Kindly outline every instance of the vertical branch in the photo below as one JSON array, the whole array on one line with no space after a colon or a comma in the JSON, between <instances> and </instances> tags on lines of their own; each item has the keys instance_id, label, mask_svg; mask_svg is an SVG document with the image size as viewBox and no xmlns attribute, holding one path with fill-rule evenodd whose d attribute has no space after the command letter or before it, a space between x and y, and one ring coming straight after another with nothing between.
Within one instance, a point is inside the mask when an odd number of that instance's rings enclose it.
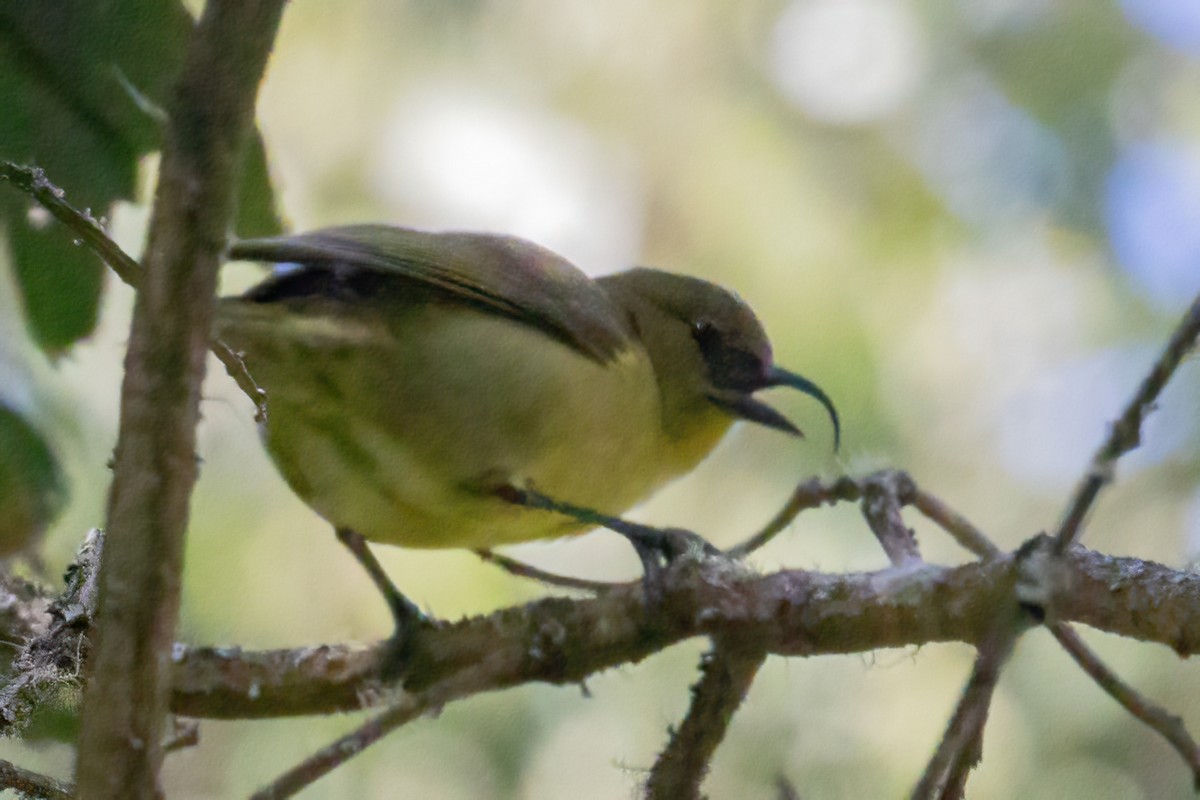
<instances>
[{"instance_id":1,"label":"vertical branch","mask_svg":"<svg viewBox=\"0 0 1200 800\"><path fill-rule=\"evenodd\" d=\"M1108 436L1097 451L1073 495L1055 536L1055 553L1060 555L1079 538L1084 520L1104 486L1111 481L1117 460L1140 444L1142 421L1152 409L1158 397L1187 355L1195 346L1200 333L1200 296L1197 296L1178 324L1163 350L1118 419L1111 425Z\"/></svg>"},{"instance_id":2,"label":"vertical branch","mask_svg":"<svg viewBox=\"0 0 1200 800\"><path fill-rule=\"evenodd\" d=\"M233 208L240 155L252 122L254 101L282 10L283 0L209 0L189 45L181 76L169 101L161 166L141 284L135 303L122 391L119 436L115 453L95 645L84 702L77 771L79 796L90 798L147 798L160 796L159 780L171 661L190 496L196 476L195 429L219 263Z\"/></svg>"},{"instance_id":3,"label":"vertical branch","mask_svg":"<svg viewBox=\"0 0 1200 800\"><path fill-rule=\"evenodd\" d=\"M679 730L673 732L667 746L659 756L646 783L645 797L649 800L664 800L668 798L684 800L698 800L702 781L706 775L714 752L724 738L733 714L742 702L766 656L763 650L747 650L724 641L714 641L713 648L702 660L702 679L693 687L691 707Z\"/></svg>"},{"instance_id":4,"label":"vertical branch","mask_svg":"<svg viewBox=\"0 0 1200 800\"><path fill-rule=\"evenodd\" d=\"M910 479L902 473L884 472L872 476L864 482L861 512L894 567L902 567L921 563L922 559L913 531L905 525L901 512L900 493L912 488Z\"/></svg>"},{"instance_id":5,"label":"vertical branch","mask_svg":"<svg viewBox=\"0 0 1200 800\"><path fill-rule=\"evenodd\" d=\"M957 800L961 798L968 774L982 756L982 740L991 702L1002 667L1011 653L1016 637L1016 630L1002 630L994 633L980 645L973 671L939 745L926 767L925 771L911 795L911 800Z\"/></svg>"}]
</instances>

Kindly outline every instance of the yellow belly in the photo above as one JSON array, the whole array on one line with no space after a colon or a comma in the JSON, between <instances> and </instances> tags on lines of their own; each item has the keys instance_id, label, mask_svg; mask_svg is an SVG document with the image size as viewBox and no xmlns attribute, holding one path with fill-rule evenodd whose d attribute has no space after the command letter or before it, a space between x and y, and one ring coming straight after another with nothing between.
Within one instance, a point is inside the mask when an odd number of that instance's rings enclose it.
<instances>
[{"instance_id":1,"label":"yellow belly","mask_svg":"<svg viewBox=\"0 0 1200 800\"><path fill-rule=\"evenodd\" d=\"M296 319L268 306L239 306L236 318L224 308L217 333L245 355L246 366L267 393L266 446L295 492L334 525L353 529L372 541L415 547L482 547L567 534L586 527L555 513L517 508L493 494L501 486L531 487L552 498L610 514L620 514L692 464L677 464L663 438L661 406L652 367L642 349L633 346L612 362L602 366L529 326L459 306L431 306L407 312L401 323L366 320L335 324L329 318Z\"/></svg>"}]
</instances>

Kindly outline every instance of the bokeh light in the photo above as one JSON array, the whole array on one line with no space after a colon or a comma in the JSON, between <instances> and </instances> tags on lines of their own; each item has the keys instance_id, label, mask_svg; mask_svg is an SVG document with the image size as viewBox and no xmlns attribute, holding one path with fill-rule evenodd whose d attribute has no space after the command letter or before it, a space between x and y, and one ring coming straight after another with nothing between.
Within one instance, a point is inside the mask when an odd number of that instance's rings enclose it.
<instances>
[{"instance_id":1,"label":"bokeh light","mask_svg":"<svg viewBox=\"0 0 1200 800\"><path fill-rule=\"evenodd\" d=\"M609 271L634 262L641 248L642 203L636 173L627 154L614 146L605 146L586 127L534 107L481 95L450 85L434 85L402 98L380 133L377 157L371 161L371 186L397 217L409 218L414 225L436 228L454 227L505 232L521 236L557 250L594 273Z\"/></svg>"},{"instance_id":2,"label":"bokeh light","mask_svg":"<svg viewBox=\"0 0 1200 800\"><path fill-rule=\"evenodd\" d=\"M811 117L824 122L850 124L870 122L889 113L904 102L919 85L925 68L925 52L920 20L904 0L792 0L777 20L771 42L771 76L785 96Z\"/></svg>"},{"instance_id":3,"label":"bokeh light","mask_svg":"<svg viewBox=\"0 0 1200 800\"><path fill-rule=\"evenodd\" d=\"M1179 142L1139 142L1128 147L1114 165L1108 181L1106 197L1106 218L1114 255L1148 298L1168 310L1182 310L1200 288L1200 147Z\"/></svg>"},{"instance_id":4,"label":"bokeh light","mask_svg":"<svg viewBox=\"0 0 1200 800\"><path fill-rule=\"evenodd\" d=\"M1192 54L1200 54L1200 6L1190 0L1121 0L1120 6L1129 20L1164 43Z\"/></svg>"}]
</instances>

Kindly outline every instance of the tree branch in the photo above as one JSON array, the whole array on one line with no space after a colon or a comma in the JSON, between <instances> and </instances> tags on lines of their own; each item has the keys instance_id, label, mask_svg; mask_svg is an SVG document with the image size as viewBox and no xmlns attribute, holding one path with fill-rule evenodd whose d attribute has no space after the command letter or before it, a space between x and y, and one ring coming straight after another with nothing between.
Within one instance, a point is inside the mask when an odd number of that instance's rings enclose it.
<instances>
[{"instance_id":1,"label":"tree branch","mask_svg":"<svg viewBox=\"0 0 1200 800\"><path fill-rule=\"evenodd\" d=\"M1083 670L1107 693L1132 715L1163 737L1177 752L1192 771L1194 788L1200 793L1200 753L1195 742L1186 729L1181 718L1149 700L1123 681L1104 664L1087 646L1070 626L1063 624L1050 625L1052 634Z\"/></svg>"},{"instance_id":2,"label":"tree branch","mask_svg":"<svg viewBox=\"0 0 1200 800\"><path fill-rule=\"evenodd\" d=\"M1195 345L1200 332L1200 297L1198 295L1177 326L1162 352L1119 418L1111 427L1108 436L1096 453L1085 475L1075 490L1055 537L1055 552L1061 553L1078 539L1083 521L1103 487L1111 481L1117 459L1140 444L1142 422L1157 398L1187 354Z\"/></svg>"},{"instance_id":3,"label":"tree branch","mask_svg":"<svg viewBox=\"0 0 1200 800\"><path fill-rule=\"evenodd\" d=\"M23 769L5 760L0 759L0 788L12 789L24 798L34 798L38 800L72 800L75 796L74 788L69 784L58 781L50 777Z\"/></svg>"},{"instance_id":4,"label":"tree branch","mask_svg":"<svg viewBox=\"0 0 1200 800\"><path fill-rule=\"evenodd\" d=\"M283 800L296 794L337 767L345 763L391 732L436 707L428 698L410 696L402 699L368 722L322 749L282 775L270 784L254 794L250 800Z\"/></svg>"},{"instance_id":5,"label":"tree branch","mask_svg":"<svg viewBox=\"0 0 1200 800\"><path fill-rule=\"evenodd\" d=\"M87 645L86 633L94 617L98 591L98 572L103 550L104 534L95 529L87 535L74 563L66 571L66 586L62 595L47 606L45 623L31 627L28 632L5 629L3 639L25 641L13 665L14 678L0 689L0 735L12 736L18 734L29 720L39 703L62 687L77 684Z\"/></svg>"},{"instance_id":6,"label":"tree branch","mask_svg":"<svg viewBox=\"0 0 1200 800\"><path fill-rule=\"evenodd\" d=\"M100 258L127 284L136 286L141 276L141 266L114 242L91 215L79 211L66 201L65 192L50 181L41 168L22 166L0 159L0 179L6 180L41 204L53 216L70 230L72 236L82 242Z\"/></svg>"},{"instance_id":7,"label":"tree branch","mask_svg":"<svg viewBox=\"0 0 1200 800\"><path fill-rule=\"evenodd\" d=\"M923 563L913 531L905 525L901 513L901 495L912 496L913 484L906 474L893 471L885 471L869 476L862 484L863 497L860 507L866 521L892 564L897 567L911 566Z\"/></svg>"},{"instance_id":8,"label":"tree branch","mask_svg":"<svg viewBox=\"0 0 1200 800\"><path fill-rule=\"evenodd\" d=\"M980 645L972 673L943 737L911 795L912 800L961 800L969 772L978 762L982 754L982 739L992 697L999 678L1001 668L1011 653L1018 631L1016 627L1001 622L997 627L997 631Z\"/></svg>"},{"instance_id":9,"label":"tree branch","mask_svg":"<svg viewBox=\"0 0 1200 800\"><path fill-rule=\"evenodd\" d=\"M250 130L255 97L282 11L283 0L209 0L192 36L180 78L168 102L160 176L151 223L143 279L136 298L122 389L120 426L108 512L108 540L101 570L99 615L84 702L77 771L79 793L89 799L159 797L159 773L170 680L170 657L177 615L189 498L196 477L195 430L219 264L232 211L242 150Z\"/></svg>"},{"instance_id":10,"label":"tree branch","mask_svg":"<svg viewBox=\"0 0 1200 800\"><path fill-rule=\"evenodd\" d=\"M664 607L656 620L646 621L639 586L617 589L592 599L551 598L447 625L423 636L420 654L400 677L409 694L438 689L440 702L531 682L576 683L599 671L639 660L692 636L733 635L752 638L771 654L794 656L849 653L943 641L982 642L1000 608L1015 608L1016 557L1010 554L953 568L940 567L835 575L793 570L753 577L717 559L667 569ZM235 648L177 648L172 709L185 716L231 719L254 719L356 710L395 696L378 678L385 647L326 646L249 653ZM1169 645L1182 655L1200 653L1200 576L1133 558L1114 558L1075 547L1064 556L1063 568L1075 589L1055 607L1060 619L1077 621L1115 634Z\"/></svg>"},{"instance_id":11,"label":"tree branch","mask_svg":"<svg viewBox=\"0 0 1200 800\"><path fill-rule=\"evenodd\" d=\"M980 558L996 556L1000 551L990 539L971 522L940 499L914 484L911 499L912 505L923 515L952 536L962 547Z\"/></svg>"},{"instance_id":12,"label":"tree branch","mask_svg":"<svg viewBox=\"0 0 1200 800\"><path fill-rule=\"evenodd\" d=\"M123 282L135 289L141 284L142 267L110 238L91 215L77 209L65 200L65 191L54 184L40 168L22 166L0 159L0 179L8 180L17 188L36 200L111 268ZM214 341L209 344L213 353L224 366L227 373L256 407L256 420L261 421L266 418L265 394L250 375L240 356L221 341Z\"/></svg>"},{"instance_id":13,"label":"tree branch","mask_svg":"<svg viewBox=\"0 0 1200 800\"><path fill-rule=\"evenodd\" d=\"M782 531L803 511L823 505L831 505L841 501L857 501L862 495L862 489L858 482L851 478L843 476L829 483L818 478L813 478L800 484L778 514L760 531L742 543L727 550L728 555L737 558L742 558L767 544Z\"/></svg>"},{"instance_id":14,"label":"tree branch","mask_svg":"<svg viewBox=\"0 0 1200 800\"><path fill-rule=\"evenodd\" d=\"M574 590L592 592L604 592L629 583L595 581L556 574L541 569L529 564L485 548L474 550L475 554L482 560L492 564L512 575L536 581L545 585Z\"/></svg>"},{"instance_id":15,"label":"tree branch","mask_svg":"<svg viewBox=\"0 0 1200 800\"><path fill-rule=\"evenodd\" d=\"M668 745L660 754L646 782L645 793L647 800L699 800L701 783L707 774L712 756L724 738L736 709L740 706L766 657L765 651L745 648L744 644L735 645L729 640L718 640L701 661L702 678L692 689L692 701L687 716L678 731L672 731Z\"/></svg>"}]
</instances>

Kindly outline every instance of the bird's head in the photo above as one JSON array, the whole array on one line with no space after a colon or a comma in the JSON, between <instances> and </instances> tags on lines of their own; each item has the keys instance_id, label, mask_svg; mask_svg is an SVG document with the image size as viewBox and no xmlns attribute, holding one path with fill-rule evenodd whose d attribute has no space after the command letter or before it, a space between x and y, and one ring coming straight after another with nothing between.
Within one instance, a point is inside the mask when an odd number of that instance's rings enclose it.
<instances>
[{"instance_id":1,"label":"bird's head","mask_svg":"<svg viewBox=\"0 0 1200 800\"><path fill-rule=\"evenodd\" d=\"M835 406L823 390L809 380L774 364L770 342L758 318L745 302L734 293L701 279L647 268L638 268L600 279L615 299L629 310L643 342L655 366L668 415L675 408L713 407L735 419L745 420L801 437L801 431L788 419L754 395L764 389L782 386L794 388L820 401L833 421L835 450L840 441L840 423Z\"/></svg>"}]
</instances>

